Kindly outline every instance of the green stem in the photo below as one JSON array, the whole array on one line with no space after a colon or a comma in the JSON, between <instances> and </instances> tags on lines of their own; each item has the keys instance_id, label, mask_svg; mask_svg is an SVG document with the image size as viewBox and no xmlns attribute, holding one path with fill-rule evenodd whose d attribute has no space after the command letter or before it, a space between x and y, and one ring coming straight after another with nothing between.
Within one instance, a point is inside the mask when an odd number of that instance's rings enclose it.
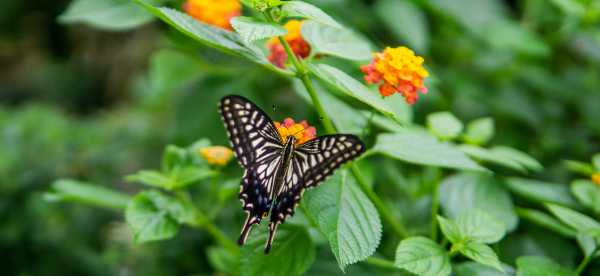
<instances>
[{"instance_id":1,"label":"green stem","mask_svg":"<svg viewBox=\"0 0 600 276\"><path fill-rule=\"evenodd\" d=\"M440 181L436 181L434 185L432 193L431 214L431 234L430 232L432 241L437 241L438 228L437 221L437 215L439 211L439 187Z\"/></svg>"},{"instance_id":2,"label":"green stem","mask_svg":"<svg viewBox=\"0 0 600 276\"><path fill-rule=\"evenodd\" d=\"M576 269L576 275L581 275L591 260L593 255L595 255L596 251L595 251L590 254L584 257L584 258L581 262Z\"/></svg>"},{"instance_id":3,"label":"green stem","mask_svg":"<svg viewBox=\"0 0 600 276\"><path fill-rule=\"evenodd\" d=\"M398 270L398 269L394 264L394 263L388 260L376 257L369 257L364 261L368 264L378 267L386 269L391 269Z\"/></svg>"},{"instance_id":4,"label":"green stem","mask_svg":"<svg viewBox=\"0 0 600 276\"><path fill-rule=\"evenodd\" d=\"M288 56L291 60L296 70L296 77L300 79L305 87L310 96L311 100L317 111L320 117L327 134L333 134L337 132L329 117L325 111L312 84L305 67L291 49L291 48L283 36L278 36L279 41L283 46ZM407 232L397 219L396 220L386 207L382 200L374 193L361 173L357 165L352 162L351 170L361 189L369 198L374 204L385 221L392 226L395 233L402 239L408 236ZM271 23L275 23L270 13L268 11L263 13L266 19Z\"/></svg>"}]
</instances>

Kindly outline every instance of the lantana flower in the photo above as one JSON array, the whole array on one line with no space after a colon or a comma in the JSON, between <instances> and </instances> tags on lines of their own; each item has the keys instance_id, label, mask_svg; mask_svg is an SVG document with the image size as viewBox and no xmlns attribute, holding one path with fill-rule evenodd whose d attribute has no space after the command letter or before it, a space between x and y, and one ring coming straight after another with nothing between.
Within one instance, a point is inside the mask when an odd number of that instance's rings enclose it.
<instances>
[{"instance_id":1,"label":"lantana flower","mask_svg":"<svg viewBox=\"0 0 600 276\"><path fill-rule=\"evenodd\" d=\"M212 146L208 147L202 148L198 151L202 157L207 160L208 164L212 165L225 166L233 157L233 151L227 147L221 146Z\"/></svg>"},{"instance_id":2,"label":"lantana flower","mask_svg":"<svg viewBox=\"0 0 600 276\"><path fill-rule=\"evenodd\" d=\"M600 185L600 173L595 173L591 175L591 178L592 182L598 185Z\"/></svg>"},{"instance_id":3,"label":"lantana flower","mask_svg":"<svg viewBox=\"0 0 600 276\"><path fill-rule=\"evenodd\" d=\"M379 85L379 92L384 98L398 92L403 96L408 104L414 104L418 99L418 93L427 93L427 89L424 85L423 80L430 75L423 66L424 59L416 55L411 49L403 47L392 48L388 47L382 52L374 53L373 61L370 64L361 66L361 70L365 75L365 81L370 84L375 84Z\"/></svg>"},{"instance_id":4,"label":"lantana flower","mask_svg":"<svg viewBox=\"0 0 600 276\"><path fill-rule=\"evenodd\" d=\"M232 30L232 26L230 24L230 19L237 16L241 15L242 6L239 0L186 0L183 5L183 9L187 14L204 23L228 30Z\"/></svg>"},{"instance_id":5,"label":"lantana flower","mask_svg":"<svg viewBox=\"0 0 600 276\"><path fill-rule=\"evenodd\" d=\"M283 37L289 44L292 51L297 57L301 58L305 58L309 56L311 50L310 46L303 38L301 34L301 28L304 21L294 20L289 20L283 27L289 32ZM270 55L268 56L268 60L275 65L283 69L288 57L283 46L277 37L272 37L267 43L267 47L270 51Z\"/></svg>"},{"instance_id":6,"label":"lantana flower","mask_svg":"<svg viewBox=\"0 0 600 276\"><path fill-rule=\"evenodd\" d=\"M297 123L291 118L286 118L282 123L278 122L274 122L283 142L287 141L288 136L294 136L296 139L296 146L304 143L315 138L316 136L316 129L308 124L305 120Z\"/></svg>"}]
</instances>

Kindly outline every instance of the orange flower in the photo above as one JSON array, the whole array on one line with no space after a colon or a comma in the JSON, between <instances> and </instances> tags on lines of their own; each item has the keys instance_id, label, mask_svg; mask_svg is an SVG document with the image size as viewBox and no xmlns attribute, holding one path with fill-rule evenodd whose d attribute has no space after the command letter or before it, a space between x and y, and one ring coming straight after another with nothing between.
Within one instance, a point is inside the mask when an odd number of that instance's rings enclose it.
<instances>
[{"instance_id":1,"label":"orange flower","mask_svg":"<svg viewBox=\"0 0 600 276\"><path fill-rule=\"evenodd\" d=\"M374 59L370 64L361 66L361 70L365 75L365 81L370 84L379 84L379 88L380 94L384 97L389 96L397 92L404 96L407 103L414 104L418 98L418 92L427 93L427 89L423 84L423 79L429 75L423 67L424 58L416 56L414 52L406 47L402 47L392 48L388 47L381 53L374 53Z\"/></svg>"},{"instance_id":2,"label":"orange flower","mask_svg":"<svg viewBox=\"0 0 600 276\"><path fill-rule=\"evenodd\" d=\"M242 6L239 0L186 0L183 5L183 9L187 14L204 23L228 30L232 30L230 23L231 18L241 15Z\"/></svg>"},{"instance_id":3,"label":"orange flower","mask_svg":"<svg viewBox=\"0 0 600 276\"><path fill-rule=\"evenodd\" d=\"M591 178L592 182L598 185L600 185L600 173L595 173L593 174L592 174Z\"/></svg>"},{"instance_id":4,"label":"orange flower","mask_svg":"<svg viewBox=\"0 0 600 276\"><path fill-rule=\"evenodd\" d=\"M297 139L296 141L296 145L302 144L315 138L316 136L316 129L313 127L308 125L304 120L299 123L294 122L294 120L290 118L286 118L283 122L283 124L278 122L274 122L283 142L287 141L288 136L293 136Z\"/></svg>"},{"instance_id":5,"label":"orange flower","mask_svg":"<svg viewBox=\"0 0 600 276\"><path fill-rule=\"evenodd\" d=\"M283 37L288 43L293 53L300 58L305 58L309 56L311 50L310 46L303 38L301 34L301 27L304 21L290 20L283 27L289 32ZM275 65L283 69L288 58L283 46L277 37L275 37L270 39L267 43L267 48L269 49L270 53L268 60Z\"/></svg>"},{"instance_id":6,"label":"orange flower","mask_svg":"<svg viewBox=\"0 0 600 276\"><path fill-rule=\"evenodd\" d=\"M206 147L199 150L200 155L205 158L210 165L215 165L224 166L232 159L233 155L233 151L227 147L219 146L209 146L211 147Z\"/></svg>"}]
</instances>

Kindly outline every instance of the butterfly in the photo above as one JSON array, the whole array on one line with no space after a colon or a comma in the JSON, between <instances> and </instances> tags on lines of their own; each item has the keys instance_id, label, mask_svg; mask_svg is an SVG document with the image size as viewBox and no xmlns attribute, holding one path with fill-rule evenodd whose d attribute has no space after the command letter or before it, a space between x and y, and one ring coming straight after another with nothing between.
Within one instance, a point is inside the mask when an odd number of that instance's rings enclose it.
<instances>
[{"instance_id":1,"label":"butterfly","mask_svg":"<svg viewBox=\"0 0 600 276\"><path fill-rule=\"evenodd\" d=\"M319 136L300 145L294 135L290 135L284 140L278 131L274 123L264 111L244 97L233 95L223 97L219 104L219 111L226 128L235 155L244 171L239 196L243 209L247 214L238 242L241 246L245 243L253 225L260 223L262 219L270 217L270 221L268 226L269 234L264 251L266 255L270 250L278 225L284 222L287 217L294 215L294 210L301 198L305 189L317 186L328 176L344 163L355 158L364 152L364 144L357 136L348 134L340 134Z\"/></svg>"}]
</instances>

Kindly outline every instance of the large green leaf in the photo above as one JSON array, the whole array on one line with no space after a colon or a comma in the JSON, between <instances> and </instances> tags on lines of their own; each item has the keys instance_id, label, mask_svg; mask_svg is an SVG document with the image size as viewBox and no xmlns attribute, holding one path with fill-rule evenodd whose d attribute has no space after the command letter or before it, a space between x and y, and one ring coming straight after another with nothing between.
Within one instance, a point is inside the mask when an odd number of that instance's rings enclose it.
<instances>
[{"instance_id":1,"label":"large green leaf","mask_svg":"<svg viewBox=\"0 0 600 276\"><path fill-rule=\"evenodd\" d=\"M50 188L50 191L44 195L46 200L53 201L63 201L83 203L118 210L124 210L130 200L129 195L101 186L75 180L66 179L62 179L53 182Z\"/></svg>"},{"instance_id":2,"label":"large green leaf","mask_svg":"<svg viewBox=\"0 0 600 276\"><path fill-rule=\"evenodd\" d=\"M339 265L342 270L349 265L367 258L375 252L381 238L382 225L378 213L374 206L356 184L354 178L348 176L347 171L340 171L332 176L318 188L306 193L303 205L306 210L306 216L316 223L320 231L328 240Z\"/></svg>"},{"instance_id":3,"label":"large green leaf","mask_svg":"<svg viewBox=\"0 0 600 276\"><path fill-rule=\"evenodd\" d=\"M312 73L318 78L342 92L366 104L385 115L399 122L401 121L396 115L393 110L379 95L378 93L369 89L361 83L348 75L344 72L334 67L325 64L321 64L316 66L310 66Z\"/></svg>"},{"instance_id":4,"label":"large green leaf","mask_svg":"<svg viewBox=\"0 0 600 276\"><path fill-rule=\"evenodd\" d=\"M489 163L498 165L515 170L519 172L525 173L526 172L525 168L515 160L506 158L498 155L494 152L488 149L474 145L465 144L457 146L459 149L472 158L481 162L485 163Z\"/></svg>"},{"instance_id":5,"label":"large green leaf","mask_svg":"<svg viewBox=\"0 0 600 276\"><path fill-rule=\"evenodd\" d=\"M327 14L317 7L308 3L301 1L285 1L282 7L282 12L284 16L305 18L306 19L310 19L320 23L335 27L341 28L342 26Z\"/></svg>"},{"instance_id":6,"label":"large green leaf","mask_svg":"<svg viewBox=\"0 0 600 276\"><path fill-rule=\"evenodd\" d=\"M443 180L439 187L440 201L441 206L445 214L450 218L456 218L463 213L473 209L478 209L486 212L504 223L509 232L516 228L518 221L510 195L503 185L497 181L492 176L485 174L461 173Z\"/></svg>"},{"instance_id":7,"label":"large green leaf","mask_svg":"<svg viewBox=\"0 0 600 276\"><path fill-rule=\"evenodd\" d=\"M410 163L466 170L479 171L486 172L486 169L480 166L470 159L462 152L452 145L440 142L432 136L419 132L408 130L402 133L388 134L382 134L377 137L377 141L372 149L372 152L378 153Z\"/></svg>"},{"instance_id":8,"label":"large green leaf","mask_svg":"<svg viewBox=\"0 0 600 276\"><path fill-rule=\"evenodd\" d=\"M495 243L504 237L506 231L506 227L503 222L497 219L485 212L477 209L472 209L463 213L455 219L455 223L463 240L486 244L489 243Z\"/></svg>"},{"instance_id":9,"label":"large green leaf","mask_svg":"<svg viewBox=\"0 0 600 276\"><path fill-rule=\"evenodd\" d=\"M535 202L541 203L545 203L549 202L577 208L579 205L575 199L571 196L569 186L557 183L552 183L529 179L512 177L506 179L505 182L510 191L520 196Z\"/></svg>"},{"instance_id":10,"label":"large green leaf","mask_svg":"<svg viewBox=\"0 0 600 276\"><path fill-rule=\"evenodd\" d=\"M553 204L548 203L546 206L550 211L553 214L560 220L567 225L568 225L577 231L581 233L600 233L600 222L599 222L588 216L568 208Z\"/></svg>"},{"instance_id":11,"label":"large green leaf","mask_svg":"<svg viewBox=\"0 0 600 276\"><path fill-rule=\"evenodd\" d=\"M125 212L125 219L133 233L134 240L137 242L144 242L167 239L175 236L179 228L177 220L170 215L168 210L160 209L155 203L151 195L145 191L135 196L129 203Z\"/></svg>"},{"instance_id":12,"label":"large green leaf","mask_svg":"<svg viewBox=\"0 0 600 276\"><path fill-rule=\"evenodd\" d=\"M437 137L443 140L450 140L455 138L459 136L463 129L463 123L450 112L435 112L437 113L432 113L427 116L427 126L430 131Z\"/></svg>"},{"instance_id":13,"label":"large green leaf","mask_svg":"<svg viewBox=\"0 0 600 276\"><path fill-rule=\"evenodd\" d=\"M411 237L401 241L396 251L395 266L406 270L416 274L425 276L429 275L434 276L441 275L439 276L449 275L451 271L450 259L445 250L439 245L430 239L422 237Z\"/></svg>"},{"instance_id":14,"label":"large green leaf","mask_svg":"<svg viewBox=\"0 0 600 276\"><path fill-rule=\"evenodd\" d=\"M534 32L513 21L507 20L500 20L490 25L484 34L485 38L491 46L499 50L515 52L516 53L536 57L547 57L551 52L551 48Z\"/></svg>"},{"instance_id":15,"label":"large green leaf","mask_svg":"<svg viewBox=\"0 0 600 276\"><path fill-rule=\"evenodd\" d=\"M540 226L553 231L567 237L572 238L576 236L576 232L572 229L554 218L546 213L537 210L522 208L518 208L516 211L521 218L532 222Z\"/></svg>"},{"instance_id":16,"label":"large green leaf","mask_svg":"<svg viewBox=\"0 0 600 276\"><path fill-rule=\"evenodd\" d=\"M273 23L263 22L250 17L238 16L231 19L231 25L241 37L246 44L249 44L255 41L263 39L277 36L281 36L287 34L287 30L281 26Z\"/></svg>"},{"instance_id":17,"label":"large green leaf","mask_svg":"<svg viewBox=\"0 0 600 276\"><path fill-rule=\"evenodd\" d=\"M426 52L429 47L429 28L426 16L420 8L411 1L386 0L376 1L375 11L379 17L399 40L400 41L405 42L412 48L419 52Z\"/></svg>"},{"instance_id":18,"label":"large green leaf","mask_svg":"<svg viewBox=\"0 0 600 276\"><path fill-rule=\"evenodd\" d=\"M551 260L547 258L538 256L524 256L517 259L517 276L545 276L549 275L558 276L574 276L577 275L568 269L563 267Z\"/></svg>"},{"instance_id":19,"label":"large green leaf","mask_svg":"<svg viewBox=\"0 0 600 276\"><path fill-rule=\"evenodd\" d=\"M581 204L590 209L594 211L595 213L600 214L600 186L599 186L588 180L576 180L571 183L571 190L573 194Z\"/></svg>"},{"instance_id":20,"label":"large green leaf","mask_svg":"<svg viewBox=\"0 0 600 276\"><path fill-rule=\"evenodd\" d=\"M350 60L365 61L370 59L372 54L371 48L367 40L350 30L344 28L332 27L318 23L314 21L305 21L301 30L303 38L311 45L311 50L313 54L323 54L330 55Z\"/></svg>"},{"instance_id":21,"label":"large green leaf","mask_svg":"<svg viewBox=\"0 0 600 276\"><path fill-rule=\"evenodd\" d=\"M489 246L482 243L470 242L463 246L458 250L465 256L478 263L492 267L500 271L504 271L503 270L502 266L495 252Z\"/></svg>"},{"instance_id":22,"label":"large green leaf","mask_svg":"<svg viewBox=\"0 0 600 276\"><path fill-rule=\"evenodd\" d=\"M152 20L153 16L142 8L138 6L130 0L74 0L69 5L66 11L59 16L59 22L68 24L79 23L83 23L98 28L107 30L120 31L128 30L139 26Z\"/></svg>"},{"instance_id":23,"label":"large green leaf","mask_svg":"<svg viewBox=\"0 0 600 276\"><path fill-rule=\"evenodd\" d=\"M241 273L242 276L251 276L258 275L262 276L293 275L302 275L313 263L315 259L315 246L306 230L298 226L286 225L281 226L273 243L272 249L268 255L263 253L264 245L267 235L263 232L258 235L251 235L247 242L242 248L240 253Z\"/></svg>"},{"instance_id":24,"label":"large green leaf","mask_svg":"<svg viewBox=\"0 0 600 276\"><path fill-rule=\"evenodd\" d=\"M478 34L483 34L490 25L506 17L506 9L503 5L503 2L495 0L433 0L429 2L441 12L449 15L465 28Z\"/></svg>"},{"instance_id":25,"label":"large green leaf","mask_svg":"<svg viewBox=\"0 0 600 276\"><path fill-rule=\"evenodd\" d=\"M513 160L518 163L523 167L529 170L534 171L540 171L544 168L538 161L526 153L510 147L502 146L494 146L491 150L495 155L506 159Z\"/></svg>"}]
</instances>

